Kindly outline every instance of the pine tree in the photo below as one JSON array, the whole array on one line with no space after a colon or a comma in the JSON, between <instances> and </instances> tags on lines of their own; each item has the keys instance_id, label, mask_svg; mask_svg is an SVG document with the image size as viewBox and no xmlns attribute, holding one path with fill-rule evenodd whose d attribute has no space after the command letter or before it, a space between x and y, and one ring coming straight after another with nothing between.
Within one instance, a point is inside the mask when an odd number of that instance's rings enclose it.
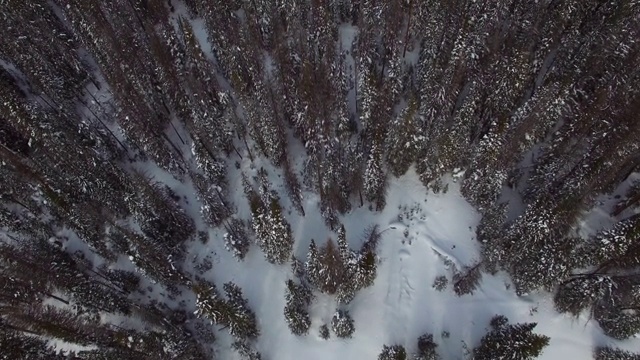
<instances>
[{"instance_id":1,"label":"pine tree","mask_svg":"<svg viewBox=\"0 0 640 360\"><path fill-rule=\"evenodd\" d=\"M614 281L610 276L593 274L588 276L576 276L569 279L560 284L554 296L554 300L555 308L561 312L569 312L577 317L581 312L599 302L612 292L616 285Z\"/></svg>"},{"instance_id":2,"label":"pine tree","mask_svg":"<svg viewBox=\"0 0 640 360\"><path fill-rule=\"evenodd\" d=\"M594 359L597 360L640 360L640 354L637 354L627 351L610 347L596 347L594 350Z\"/></svg>"},{"instance_id":3,"label":"pine tree","mask_svg":"<svg viewBox=\"0 0 640 360\"><path fill-rule=\"evenodd\" d=\"M640 333L640 311L637 304L640 304L640 302L627 308L623 306L603 302L594 307L594 317L598 322L604 333L613 338L623 340Z\"/></svg>"},{"instance_id":4,"label":"pine tree","mask_svg":"<svg viewBox=\"0 0 640 360\"><path fill-rule=\"evenodd\" d=\"M345 272L344 265L341 258L339 249L337 249L334 242L330 239L328 239L325 245L320 249L319 256L320 269L319 269L317 278L319 290L329 294L335 294L341 286L345 280Z\"/></svg>"},{"instance_id":5,"label":"pine tree","mask_svg":"<svg viewBox=\"0 0 640 360\"><path fill-rule=\"evenodd\" d=\"M243 260L249 250L250 242L245 229L245 225L243 221L234 217L225 225L227 232L223 235L225 243L225 248L233 254L238 260Z\"/></svg>"},{"instance_id":6,"label":"pine tree","mask_svg":"<svg viewBox=\"0 0 640 360\"><path fill-rule=\"evenodd\" d=\"M224 283L224 289L227 299L224 309L230 311L227 315L228 319L226 321L231 335L240 338L246 338L250 339L255 338L259 335L255 313L250 308L247 301L243 296L241 289L232 282Z\"/></svg>"},{"instance_id":7,"label":"pine tree","mask_svg":"<svg viewBox=\"0 0 640 360\"><path fill-rule=\"evenodd\" d=\"M416 360L437 360L441 357L437 354L436 349L438 345L434 342L432 334L423 334L418 338L417 347L417 352L414 358Z\"/></svg>"},{"instance_id":8,"label":"pine tree","mask_svg":"<svg viewBox=\"0 0 640 360\"><path fill-rule=\"evenodd\" d=\"M469 267L465 267L464 273L456 272L453 277L453 285L455 293L459 296L467 294L473 294L477 287L481 279L481 268L482 262Z\"/></svg>"},{"instance_id":9,"label":"pine tree","mask_svg":"<svg viewBox=\"0 0 640 360\"><path fill-rule=\"evenodd\" d=\"M372 286L377 274L377 259L375 254L372 250L368 250L360 255L358 260L356 273L353 279L355 283L356 288L360 289Z\"/></svg>"},{"instance_id":10,"label":"pine tree","mask_svg":"<svg viewBox=\"0 0 640 360\"><path fill-rule=\"evenodd\" d=\"M261 360L262 358L260 353L253 349L252 349L250 345L245 342L241 341L236 341L232 344L232 348L238 352L243 360Z\"/></svg>"},{"instance_id":11,"label":"pine tree","mask_svg":"<svg viewBox=\"0 0 640 360\"><path fill-rule=\"evenodd\" d=\"M311 320L308 311L308 306L310 305L312 298L311 292L303 285L297 285L291 280L286 281L286 304L284 310L285 321L286 321L292 333L296 335L303 335L307 333L311 324Z\"/></svg>"},{"instance_id":12,"label":"pine tree","mask_svg":"<svg viewBox=\"0 0 640 360\"><path fill-rule=\"evenodd\" d=\"M330 332L328 326L325 324L323 324L320 328L319 330L319 334L322 339L327 340L330 338Z\"/></svg>"},{"instance_id":13,"label":"pine tree","mask_svg":"<svg viewBox=\"0 0 640 360\"><path fill-rule=\"evenodd\" d=\"M336 335L341 338L351 338L354 332L355 332L355 328L353 320L350 316L349 312L344 310L337 310L334 314L331 321L331 326L333 331Z\"/></svg>"},{"instance_id":14,"label":"pine tree","mask_svg":"<svg viewBox=\"0 0 640 360\"><path fill-rule=\"evenodd\" d=\"M386 151L386 157L390 170L394 176L398 177L406 173L409 167L416 159L424 141L424 137L420 134L422 129L416 115L418 103L416 99L410 98L406 108L403 109L390 125L390 132L387 138Z\"/></svg>"},{"instance_id":15,"label":"pine tree","mask_svg":"<svg viewBox=\"0 0 640 360\"><path fill-rule=\"evenodd\" d=\"M515 359L522 360L533 359L537 357L549 343L549 337L532 333L537 323L526 323L511 325L507 323L508 320L503 316L497 316L492 319L491 323L492 327L491 331L482 338L479 346L473 350L474 359L482 360L487 359Z\"/></svg>"},{"instance_id":16,"label":"pine tree","mask_svg":"<svg viewBox=\"0 0 640 360\"><path fill-rule=\"evenodd\" d=\"M340 303L347 304L353 299L357 290L359 290L356 278L359 269L358 264L358 254L349 248L346 237L346 230L342 224L338 231L337 241L340 254L340 258L342 262L343 274L343 279L338 288L336 293L337 299Z\"/></svg>"},{"instance_id":17,"label":"pine tree","mask_svg":"<svg viewBox=\"0 0 640 360\"><path fill-rule=\"evenodd\" d=\"M194 314L199 317L204 317L217 324L222 322L222 315L218 308L218 304L221 300L216 288L214 284L195 284L193 290L196 295L196 310Z\"/></svg>"},{"instance_id":18,"label":"pine tree","mask_svg":"<svg viewBox=\"0 0 640 360\"><path fill-rule=\"evenodd\" d=\"M292 251L294 241L289 224L283 216L281 206L277 197L269 196L269 203L264 204L257 195L250 197L251 208L253 217L253 227L258 240L258 244L263 251L267 260L272 263L277 264L282 264L290 258Z\"/></svg>"},{"instance_id":19,"label":"pine tree","mask_svg":"<svg viewBox=\"0 0 640 360\"><path fill-rule=\"evenodd\" d=\"M393 346L384 345L381 352L378 357L378 360L407 360L407 354L404 346L400 345L391 345Z\"/></svg>"},{"instance_id":20,"label":"pine tree","mask_svg":"<svg viewBox=\"0 0 640 360\"><path fill-rule=\"evenodd\" d=\"M367 200L375 205L376 210L382 210L385 204L386 176L382 167L382 156L380 146L374 145L370 151L364 175L364 192Z\"/></svg>"},{"instance_id":21,"label":"pine tree","mask_svg":"<svg viewBox=\"0 0 640 360\"><path fill-rule=\"evenodd\" d=\"M250 308L247 301L243 296L241 289L232 282L224 283L224 289L227 300L222 299L212 284L197 284L193 289L197 296L196 303L197 309L195 313L198 317L204 317L208 319L213 323L226 327L231 335L241 340L256 338L259 334L255 314Z\"/></svg>"},{"instance_id":22,"label":"pine tree","mask_svg":"<svg viewBox=\"0 0 640 360\"><path fill-rule=\"evenodd\" d=\"M48 345L46 341L35 337L25 335L20 332L10 328L4 323L0 332L0 347L3 353L2 356L6 359L43 360L62 360L67 358L63 355L59 355Z\"/></svg>"},{"instance_id":23,"label":"pine tree","mask_svg":"<svg viewBox=\"0 0 640 360\"><path fill-rule=\"evenodd\" d=\"M317 247L313 238L310 243L309 248L307 255L307 259L304 265L305 270L309 283L314 287L319 288L322 265L321 265Z\"/></svg>"}]
</instances>

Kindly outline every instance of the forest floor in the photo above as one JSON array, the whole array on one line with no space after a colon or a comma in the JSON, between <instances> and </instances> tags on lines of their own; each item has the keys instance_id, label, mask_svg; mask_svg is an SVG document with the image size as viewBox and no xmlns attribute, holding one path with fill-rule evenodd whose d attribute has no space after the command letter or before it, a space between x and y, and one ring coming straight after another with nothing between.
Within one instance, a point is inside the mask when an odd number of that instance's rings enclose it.
<instances>
[{"instance_id":1,"label":"forest floor","mask_svg":"<svg viewBox=\"0 0 640 360\"><path fill-rule=\"evenodd\" d=\"M484 273L479 288L471 295L457 296L453 290L452 279L455 269L461 270L476 263L479 258L479 244L475 239L475 228L481 216L463 198L453 176L445 179L447 190L436 194L424 187L412 167L406 175L390 180L386 206L382 212L371 211L367 206L357 207L339 219L345 226L350 247L357 250L364 241L364 230L371 225L378 225L382 236L378 249L378 275L373 286L362 290L346 308L354 318L356 330L352 339L344 340L333 336L327 341L319 337L319 326L329 323L338 305L333 297L317 293L311 308L312 326L309 335L301 337L291 334L283 315L285 303L285 281L293 277L288 265L277 266L268 263L257 246L253 246L244 261L239 262L224 248L221 231L212 228L208 244L194 242L190 252L194 258L213 257L213 269L203 276L220 284L231 280L241 286L259 320L261 334L256 347L267 359L290 360L296 359L321 360L339 358L364 360L377 358L383 344L403 344L409 352L414 351L418 336L430 332L439 346L438 350L443 359L463 359L486 332L491 316L504 314L513 322L537 322L536 332L550 336L552 340L539 359L590 359L593 346L615 342L617 346L631 350L639 344L637 339L619 343L604 335L595 321L589 321L587 314L577 318L557 313L553 308L552 294L543 292L518 298L506 274L488 275ZM304 218L292 210L286 213L296 239L294 253L303 260L312 237L321 245L328 238L336 239L336 234L326 227L319 212L317 195L305 191ZM239 215L246 218L251 215L238 180L235 201ZM277 169L268 168L275 189L280 192L286 208L291 209ZM433 287L436 276L446 276L449 284L442 292ZM232 338L220 332L218 349L229 349ZM219 356L225 359L236 359L236 354L224 353ZM243 165L242 171L252 172L248 162Z\"/></svg>"}]
</instances>

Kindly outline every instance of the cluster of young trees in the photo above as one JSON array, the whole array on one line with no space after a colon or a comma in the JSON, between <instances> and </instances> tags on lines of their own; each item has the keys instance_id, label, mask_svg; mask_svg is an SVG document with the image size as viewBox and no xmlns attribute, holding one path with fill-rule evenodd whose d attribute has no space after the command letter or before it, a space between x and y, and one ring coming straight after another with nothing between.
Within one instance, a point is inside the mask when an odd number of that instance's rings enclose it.
<instances>
[{"instance_id":1,"label":"cluster of young trees","mask_svg":"<svg viewBox=\"0 0 640 360\"><path fill-rule=\"evenodd\" d=\"M222 298L218 293L215 285L209 282L195 285L193 290L197 296L196 303L197 308L196 315L210 320L213 324L220 325L227 329L231 335L239 340L248 340L255 339L259 334L256 316L249 306L246 298L244 298L242 291L237 285L232 282L225 283L223 289L227 299Z\"/></svg>"},{"instance_id":2,"label":"cluster of young trees","mask_svg":"<svg viewBox=\"0 0 640 360\"><path fill-rule=\"evenodd\" d=\"M492 318L490 324L491 329L481 340L480 345L473 350L473 358L478 360L501 359L527 360L537 358L549 342L550 338L546 336L533 333L536 323L529 323L509 324L507 318L501 315L497 315Z\"/></svg>"},{"instance_id":3,"label":"cluster of young trees","mask_svg":"<svg viewBox=\"0 0 640 360\"><path fill-rule=\"evenodd\" d=\"M97 313L138 314L146 319L168 316L169 310L150 309L133 294L147 278L174 292L193 285L191 276L182 270L186 243L195 237L197 223L173 190L141 169L157 168L195 189L203 223L224 228L226 247L243 260L254 237L269 262L279 266L291 260L295 240L281 199L263 171L243 184L252 214L251 219L239 219L229 195L228 160L264 157L283 170L285 187L295 210L305 217L303 190L316 191L323 220L339 236L322 244L311 243L307 260L287 287L285 315L295 333L307 333L309 294L316 290L336 296L342 306L375 280L377 228L369 232L364 246L356 252L349 248L338 217L356 206L384 209L388 177L404 175L413 164L424 184L436 189L443 174L463 170L462 193L483 214L477 236L483 247L481 261L453 277L453 288L460 295L471 293L482 271L508 271L520 295L543 287L554 291L557 310L577 314L590 310L606 334L622 340L640 332L640 216L640 182L633 182L639 169L640 51L640 7L635 1L551 0L533 2L479 1L332 1L271 0L233 1L184 0L186 15L173 2L120 0L92 4L82 0L5 0L0 3L4 29L0 42L0 217L3 230L1 251L3 342L20 358L58 356L28 334L62 338L69 342L103 345L106 356L134 357L133 353L195 348L182 323L148 322L148 333L128 329L152 348L142 349L89 337L82 330L106 325L93 321ZM247 358L257 358L247 341L258 334L251 312L238 287L227 285L224 300L212 288L196 286L199 314L241 335L236 349ZM596 207L610 215L611 223L590 236L578 231L584 211ZM76 235L91 256L82 256L65 247L64 231ZM124 254L137 272L122 272L116 265ZM207 38L193 29L192 17L204 19ZM299 140L306 154L291 154L291 144ZM162 347L154 331L172 333ZM510 327L500 326L492 338L505 337ZM61 309L40 305L53 298ZM616 351L597 350L605 358ZM499 350L481 347L479 354Z\"/></svg>"},{"instance_id":4,"label":"cluster of young trees","mask_svg":"<svg viewBox=\"0 0 640 360\"><path fill-rule=\"evenodd\" d=\"M375 253L376 246L380 236L378 228L374 227L367 229L365 233L366 240L358 253L349 247L344 226L340 225L337 234L337 245L329 238L323 247L318 248L314 240L311 241L307 255L307 260L304 265L306 282L312 287L324 293L335 295L340 303L347 304L352 300L358 290L372 285L376 275L377 261Z\"/></svg>"},{"instance_id":5,"label":"cluster of young trees","mask_svg":"<svg viewBox=\"0 0 640 360\"><path fill-rule=\"evenodd\" d=\"M243 182L245 193L249 202L252 216L252 225L256 238L257 244L262 250L268 262L275 264L283 264L291 258L294 241L290 225L284 216L279 197L276 192L272 190L265 170L261 169L259 176L259 191L256 191L247 178L243 176Z\"/></svg>"},{"instance_id":6,"label":"cluster of young trees","mask_svg":"<svg viewBox=\"0 0 640 360\"><path fill-rule=\"evenodd\" d=\"M320 250L312 238L307 255L307 261L303 263L292 256L292 271L296 277L296 281L288 280L286 284L286 305L284 310L285 318L293 335L306 335L311 325L308 308L313 298L313 291L334 295L340 304L345 305L351 301L358 290L372 285L376 275L376 263L375 248L380 235L377 227L371 227L365 232L366 240L360 251L356 252L349 248L344 226L340 225L337 234L337 245L330 238ZM331 327L336 336L343 338L350 338L355 330L354 322L347 310L338 309L332 318ZM328 328L324 325L326 329L326 337L329 337Z\"/></svg>"}]
</instances>

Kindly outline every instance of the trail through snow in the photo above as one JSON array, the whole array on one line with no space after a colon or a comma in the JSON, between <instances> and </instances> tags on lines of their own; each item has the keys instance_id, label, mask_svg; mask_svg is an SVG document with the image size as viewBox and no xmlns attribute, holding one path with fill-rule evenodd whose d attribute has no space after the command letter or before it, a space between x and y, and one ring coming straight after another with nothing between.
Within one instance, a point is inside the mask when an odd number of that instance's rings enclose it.
<instances>
[{"instance_id":1,"label":"trail through snow","mask_svg":"<svg viewBox=\"0 0 640 360\"><path fill-rule=\"evenodd\" d=\"M209 229L210 241L206 244L192 243L191 254L199 258L215 253L217 261L205 277L219 284L232 280L241 286L259 320L261 334L255 347L268 359L291 360L303 357L307 360L346 359L376 359L383 345L403 344L409 352L415 351L418 337L426 332L433 335L443 359L465 359L469 349L475 347L488 328L489 320L496 314L504 314L513 322L538 322L536 332L551 336L551 342L539 359L590 359L593 344L612 344L631 350L639 344L637 340L618 342L605 337L595 322L583 317L577 319L554 312L550 294L544 293L518 298L504 273L493 276L484 274L479 287L473 295L456 296L451 285L454 271L475 263L479 258L479 247L475 237L475 228L481 216L460 196L458 184L451 177L444 179L449 191L436 194L425 188L412 168L405 176L390 180L387 205L382 212L373 212L366 206L356 207L340 218L346 229L351 248L358 249L364 241L363 232L368 226L378 224L381 234L377 252L379 258L378 275L373 286L360 291L352 302L344 308L352 314L356 329L352 339L339 339L334 335L327 341L319 337L319 326L329 323L337 305L333 297L318 293L310 309L312 326L307 336L299 337L291 334L283 318L285 281L293 277L288 264L278 266L267 263L259 249L253 245L244 262L238 262L224 248L221 229ZM318 208L318 196L306 191L304 197L305 218L293 210L284 212L296 238L294 254L304 260L311 237L321 244L329 237L336 239L336 234L325 226ZM241 168L230 174L230 178L239 179L240 170L251 176L262 166L268 169L274 189L280 193L285 208L290 209L291 205L284 191L281 171L261 162L252 167L248 161L242 161ZM217 346L220 359L240 359L229 347L232 340L225 332L218 332ZM241 216L248 218L250 213L239 182L232 182L232 198ZM445 275L450 283L444 291L433 288L435 277Z\"/></svg>"}]
</instances>

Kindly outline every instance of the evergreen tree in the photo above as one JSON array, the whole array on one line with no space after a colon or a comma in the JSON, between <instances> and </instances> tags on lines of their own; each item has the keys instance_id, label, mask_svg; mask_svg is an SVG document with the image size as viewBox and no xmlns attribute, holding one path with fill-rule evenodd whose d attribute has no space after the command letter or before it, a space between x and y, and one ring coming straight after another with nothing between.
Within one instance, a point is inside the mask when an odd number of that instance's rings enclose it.
<instances>
[{"instance_id":1,"label":"evergreen tree","mask_svg":"<svg viewBox=\"0 0 640 360\"><path fill-rule=\"evenodd\" d=\"M594 309L594 317L598 322L605 334L616 339L626 339L640 333L640 311L638 307L639 302L634 305L627 307L604 302L597 305Z\"/></svg>"},{"instance_id":2,"label":"evergreen tree","mask_svg":"<svg viewBox=\"0 0 640 360\"><path fill-rule=\"evenodd\" d=\"M327 340L330 338L330 334L328 326L325 324L324 324L320 327L319 331L320 337L325 340Z\"/></svg>"},{"instance_id":3,"label":"evergreen tree","mask_svg":"<svg viewBox=\"0 0 640 360\"><path fill-rule=\"evenodd\" d=\"M376 210L382 210L385 204L386 176L382 167L381 150L379 145L374 145L370 152L364 175L364 192L367 200L375 205Z\"/></svg>"},{"instance_id":4,"label":"evergreen tree","mask_svg":"<svg viewBox=\"0 0 640 360\"><path fill-rule=\"evenodd\" d=\"M297 285L291 280L286 281L286 304L284 310L285 321L286 321L292 333L296 335L303 335L307 333L310 327L311 323L310 317L308 311L308 306L310 305L312 298L311 292L303 285Z\"/></svg>"},{"instance_id":5,"label":"evergreen tree","mask_svg":"<svg viewBox=\"0 0 640 360\"><path fill-rule=\"evenodd\" d=\"M456 272L453 277L453 285L455 293L459 296L467 294L473 294L479 283L481 279L481 268L482 262L477 264L469 267L464 268L465 273Z\"/></svg>"},{"instance_id":6,"label":"evergreen tree","mask_svg":"<svg viewBox=\"0 0 640 360\"><path fill-rule=\"evenodd\" d=\"M247 301L243 296L241 289L232 282L224 283L224 289L227 300L222 299L212 284L199 284L194 287L194 291L197 295L196 304L197 309L195 313L198 317L205 317L215 324L221 325L228 329L231 335L241 340L248 339L252 339L258 336L259 332L255 315L249 306Z\"/></svg>"},{"instance_id":7,"label":"evergreen tree","mask_svg":"<svg viewBox=\"0 0 640 360\"><path fill-rule=\"evenodd\" d=\"M62 360L67 357L63 355L59 355L48 345L46 341L32 336L27 336L4 324L0 333L0 348L3 352L2 356L4 359L47 360Z\"/></svg>"},{"instance_id":8,"label":"evergreen tree","mask_svg":"<svg viewBox=\"0 0 640 360\"><path fill-rule=\"evenodd\" d=\"M526 323L511 325L507 323L508 320L503 316L497 316L492 319L491 324L492 329L482 338L479 346L473 350L474 359L519 359L523 360L536 358L549 343L549 337L532 333L537 323Z\"/></svg>"},{"instance_id":9,"label":"evergreen tree","mask_svg":"<svg viewBox=\"0 0 640 360\"><path fill-rule=\"evenodd\" d=\"M225 247L228 251L232 252L234 256L240 260L243 260L250 247L249 239L245 229L245 225L243 221L239 219L233 218L227 223L226 228L227 232L223 235L225 243Z\"/></svg>"},{"instance_id":10,"label":"evergreen tree","mask_svg":"<svg viewBox=\"0 0 640 360\"><path fill-rule=\"evenodd\" d=\"M355 330L354 322L350 315L348 311L341 310L337 310L334 314L331 321L331 326L334 333L340 338L351 338Z\"/></svg>"},{"instance_id":11,"label":"evergreen tree","mask_svg":"<svg viewBox=\"0 0 640 360\"><path fill-rule=\"evenodd\" d=\"M270 196L267 204L263 203L257 195L250 197L250 202L253 218L253 226L259 245L263 251L267 260L272 263L277 264L282 264L290 258L294 241L289 224L283 216L282 209L278 198Z\"/></svg>"},{"instance_id":12,"label":"evergreen tree","mask_svg":"<svg viewBox=\"0 0 640 360\"><path fill-rule=\"evenodd\" d=\"M319 255L318 253L320 268L317 277L317 287L323 292L330 294L335 294L345 280L345 271L344 266L339 249L337 249L334 242L330 239L328 239L325 245L320 250Z\"/></svg>"},{"instance_id":13,"label":"evergreen tree","mask_svg":"<svg viewBox=\"0 0 640 360\"><path fill-rule=\"evenodd\" d=\"M401 345L391 345L393 346L384 345L381 352L378 357L379 360L407 360L407 354L405 348Z\"/></svg>"},{"instance_id":14,"label":"evergreen tree","mask_svg":"<svg viewBox=\"0 0 640 360\"><path fill-rule=\"evenodd\" d=\"M393 121L390 125L390 132L387 138L387 144L385 145L387 162L393 175L397 177L403 175L408 169L411 164L417 160L418 153L423 145L424 137L420 135L422 128L416 115L418 103L416 99L410 98L407 105Z\"/></svg>"},{"instance_id":15,"label":"evergreen tree","mask_svg":"<svg viewBox=\"0 0 640 360\"><path fill-rule=\"evenodd\" d=\"M568 312L577 316L584 310L598 303L611 293L616 286L614 281L611 277L604 275L598 275L594 274L589 276L576 276L565 281L558 288L554 296L554 301L556 309L561 312Z\"/></svg>"},{"instance_id":16,"label":"evergreen tree","mask_svg":"<svg viewBox=\"0 0 640 360\"><path fill-rule=\"evenodd\" d=\"M596 347L594 350L594 359L597 360L640 360L640 354L637 354L627 351L610 347Z\"/></svg>"},{"instance_id":17,"label":"evergreen tree","mask_svg":"<svg viewBox=\"0 0 640 360\"><path fill-rule=\"evenodd\" d=\"M243 360L261 360L262 358L260 353L252 349L246 342L240 341L236 341L232 344L232 348L239 353Z\"/></svg>"},{"instance_id":18,"label":"evergreen tree","mask_svg":"<svg viewBox=\"0 0 640 360\"><path fill-rule=\"evenodd\" d=\"M250 308L247 301L243 296L241 289L232 282L224 283L224 290L228 300L223 308L228 311L227 315L226 326L229 326L229 332L234 336L240 338L256 338L259 334L255 314Z\"/></svg>"},{"instance_id":19,"label":"evergreen tree","mask_svg":"<svg viewBox=\"0 0 640 360\"><path fill-rule=\"evenodd\" d=\"M433 341L433 335L429 334L422 334L418 339L417 348L417 352L414 358L416 360L437 360L441 357L437 354L436 349L438 345Z\"/></svg>"},{"instance_id":20,"label":"evergreen tree","mask_svg":"<svg viewBox=\"0 0 640 360\"><path fill-rule=\"evenodd\" d=\"M321 265L317 247L313 238L310 243L309 248L307 255L307 259L304 265L306 274L310 284L314 287L319 288L322 265Z\"/></svg>"}]
</instances>

